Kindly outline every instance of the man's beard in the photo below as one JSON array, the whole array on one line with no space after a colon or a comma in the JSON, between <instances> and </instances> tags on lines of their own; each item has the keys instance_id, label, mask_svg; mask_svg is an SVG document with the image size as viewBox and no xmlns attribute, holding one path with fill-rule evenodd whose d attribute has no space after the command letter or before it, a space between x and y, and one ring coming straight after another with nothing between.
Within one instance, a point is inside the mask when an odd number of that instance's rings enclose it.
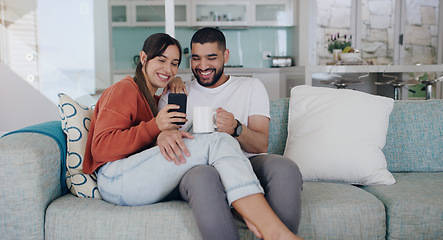
<instances>
[{"instance_id":1,"label":"man's beard","mask_svg":"<svg viewBox=\"0 0 443 240\"><path fill-rule=\"evenodd\" d=\"M213 71L215 71L214 77L213 77L212 81L204 83L200 78L199 73L198 75L194 68L192 71L194 75L197 80L197 81L201 86L208 87L215 85L221 77L223 73L224 69L224 66L222 66L222 68L217 71L218 70L213 69Z\"/></svg>"}]
</instances>

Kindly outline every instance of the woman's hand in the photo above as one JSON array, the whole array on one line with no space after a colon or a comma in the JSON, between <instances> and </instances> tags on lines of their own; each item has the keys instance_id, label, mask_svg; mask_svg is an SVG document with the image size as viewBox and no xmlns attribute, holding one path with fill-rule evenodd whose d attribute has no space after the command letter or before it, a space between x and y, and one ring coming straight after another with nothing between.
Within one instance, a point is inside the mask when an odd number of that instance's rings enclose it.
<instances>
[{"instance_id":1,"label":"woman's hand","mask_svg":"<svg viewBox=\"0 0 443 240\"><path fill-rule=\"evenodd\" d=\"M162 93L163 94L164 94L168 91L166 90L170 90L171 93L183 93L187 94L187 91L185 85L183 81L180 77L176 76L177 77L173 77L168 84L164 89Z\"/></svg>"},{"instance_id":2,"label":"woman's hand","mask_svg":"<svg viewBox=\"0 0 443 240\"><path fill-rule=\"evenodd\" d=\"M157 142L162 155L169 161L173 161L176 165L185 164L186 160L183 154L187 157L190 157L190 153L187 148L183 141L184 137L192 139L195 138L189 133L184 131L178 130L165 130L158 135Z\"/></svg>"},{"instance_id":3,"label":"woman's hand","mask_svg":"<svg viewBox=\"0 0 443 240\"><path fill-rule=\"evenodd\" d=\"M155 120L160 131L169 130L175 130L179 128L180 128L180 126L174 123L179 122L187 123L187 118L186 120L187 115L184 113L172 111L173 112L168 112L168 111L173 109L177 109L181 108L177 105L173 104L169 104L159 111L155 119Z\"/></svg>"}]
</instances>

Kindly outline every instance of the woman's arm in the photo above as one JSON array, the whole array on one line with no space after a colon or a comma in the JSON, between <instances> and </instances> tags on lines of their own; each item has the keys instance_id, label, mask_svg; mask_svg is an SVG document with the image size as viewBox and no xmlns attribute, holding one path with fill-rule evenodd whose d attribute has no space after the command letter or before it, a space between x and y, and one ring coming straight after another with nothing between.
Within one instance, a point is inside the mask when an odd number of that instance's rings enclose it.
<instances>
[{"instance_id":1,"label":"woman's arm","mask_svg":"<svg viewBox=\"0 0 443 240\"><path fill-rule=\"evenodd\" d=\"M123 108L118 111L114 110L109 107L105 107L100 110L95 125L95 132L91 148L94 160L101 163L110 162L107 160L117 160L126 157L155 145L158 135L165 130L176 130L179 126L172 122L186 121L186 114L178 112L169 112L170 109L178 108L178 105L168 105L160 111L156 117L146 121L141 121L137 123L138 116L130 113L141 111L136 109L138 104L132 103L126 103ZM145 114L152 114L150 111ZM114 109L116 105L111 105Z\"/></svg>"},{"instance_id":2,"label":"woman's arm","mask_svg":"<svg viewBox=\"0 0 443 240\"><path fill-rule=\"evenodd\" d=\"M117 112L106 109L100 113L96 123L91 146L91 151L94 161L100 163L104 163L124 158L148 148L149 147L154 145L156 138L160 132L154 118L148 121L142 121L135 126L133 121Z\"/></svg>"},{"instance_id":3,"label":"woman's arm","mask_svg":"<svg viewBox=\"0 0 443 240\"><path fill-rule=\"evenodd\" d=\"M112 86L104 92L97 103L91 123L90 133L93 136L88 136L88 141L91 140L90 145L91 152L94 162L101 164L123 158L145 149L155 144L156 137L161 132L149 107L132 79L125 79Z\"/></svg>"}]
</instances>

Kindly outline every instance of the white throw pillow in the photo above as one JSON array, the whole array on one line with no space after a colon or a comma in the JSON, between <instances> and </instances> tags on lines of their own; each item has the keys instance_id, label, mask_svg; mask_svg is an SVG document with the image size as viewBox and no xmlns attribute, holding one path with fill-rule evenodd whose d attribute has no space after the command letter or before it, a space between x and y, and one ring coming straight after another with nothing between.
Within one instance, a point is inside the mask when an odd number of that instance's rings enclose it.
<instances>
[{"instance_id":1,"label":"white throw pillow","mask_svg":"<svg viewBox=\"0 0 443 240\"><path fill-rule=\"evenodd\" d=\"M59 93L59 115L61 119L63 131L67 136L66 180L66 184L70 192L79 197L95 198L102 199L97 187L97 182L95 174L83 174L82 170L83 166L83 162L89 130L90 121L93 114L93 109L82 105L78 103L63 93Z\"/></svg>"},{"instance_id":2,"label":"white throw pillow","mask_svg":"<svg viewBox=\"0 0 443 240\"><path fill-rule=\"evenodd\" d=\"M369 94L352 90L327 88L307 86L296 86L291 91L288 125L288 137L284 154L298 164L304 181L334 181L365 185L388 184L395 184L395 179L387 169L387 163L382 150L386 142L386 135L389 123L389 116L393 108L394 103L393 99Z\"/></svg>"}]
</instances>

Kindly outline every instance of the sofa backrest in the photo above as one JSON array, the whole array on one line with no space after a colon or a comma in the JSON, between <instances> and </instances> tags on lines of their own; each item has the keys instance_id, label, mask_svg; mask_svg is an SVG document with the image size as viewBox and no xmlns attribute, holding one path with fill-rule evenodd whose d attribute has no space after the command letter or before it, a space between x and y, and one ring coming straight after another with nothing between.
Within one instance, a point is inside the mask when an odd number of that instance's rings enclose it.
<instances>
[{"instance_id":1,"label":"sofa backrest","mask_svg":"<svg viewBox=\"0 0 443 240\"><path fill-rule=\"evenodd\" d=\"M383 150L387 160L388 170L392 172L426 172L443 171L443 100L407 100L395 101L394 108L390 116L389 128L387 133L386 144ZM289 98L284 98L270 101L270 113L271 117L268 149L268 153L283 154L286 143L287 137L289 102Z\"/></svg>"},{"instance_id":2,"label":"sofa backrest","mask_svg":"<svg viewBox=\"0 0 443 240\"><path fill-rule=\"evenodd\" d=\"M386 144L383 150L387 160L388 168L391 172L407 172L411 171L418 172L424 172L443 171L443 100L418 100L396 101L392 112L390 116L390 121L387 135Z\"/></svg>"},{"instance_id":3,"label":"sofa backrest","mask_svg":"<svg viewBox=\"0 0 443 240\"><path fill-rule=\"evenodd\" d=\"M278 154L283 155L287 139L288 125L289 98L283 98L279 99L270 101L270 114L271 118L270 123L269 141L268 144L268 153Z\"/></svg>"}]
</instances>

